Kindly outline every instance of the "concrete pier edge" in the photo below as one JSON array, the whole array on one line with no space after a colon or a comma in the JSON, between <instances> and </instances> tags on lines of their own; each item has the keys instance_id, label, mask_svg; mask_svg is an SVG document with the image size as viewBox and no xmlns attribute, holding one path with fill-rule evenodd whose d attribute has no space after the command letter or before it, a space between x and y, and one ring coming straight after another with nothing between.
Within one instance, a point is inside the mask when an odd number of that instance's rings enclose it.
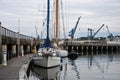
<instances>
[{"instance_id":1,"label":"concrete pier edge","mask_svg":"<svg viewBox=\"0 0 120 80\"><path fill-rule=\"evenodd\" d=\"M33 56L33 54L28 54L26 55L21 57L17 57L12 59L8 61L8 65L6 66L4 66L0 65L0 80L21 80L20 77L19 73L21 72L18 72L22 69L23 69L28 66L28 61L31 59L29 58Z\"/></svg>"}]
</instances>

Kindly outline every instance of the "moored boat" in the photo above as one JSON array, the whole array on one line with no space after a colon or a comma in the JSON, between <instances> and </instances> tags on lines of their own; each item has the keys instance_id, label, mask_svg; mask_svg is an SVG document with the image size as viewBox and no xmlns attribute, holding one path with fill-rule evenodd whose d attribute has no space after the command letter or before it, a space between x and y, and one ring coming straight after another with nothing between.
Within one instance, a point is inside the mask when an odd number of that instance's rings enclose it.
<instances>
[{"instance_id":1,"label":"moored boat","mask_svg":"<svg viewBox=\"0 0 120 80\"><path fill-rule=\"evenodd\" d=\"M60 57L67 57L68 55L68 51L60 49L56 49L57 53L59 56Z\"/></svg>"},{"instance_id":2,"label":"moored boat","mask_svg":"<svg viewBox=\"0 0 120 80\"><path fill-rule=\"evenodd\" d=\"M33 58L32 60L34 64L40 67L48 68L57 67L55 66L60 66L60 58L61 57L57 56L57 54L56 50L53 45L52 46L49 38L49 22L50 18L49 20L50 16L50 0L47 0L47 26L46 24L47 28L46 31L47 29L47 34L45 42L39 49L37 53Z\"/></svg>"},{"instance_id":3,"label":"moored boat","mask_svg":"<svg viewBox=\"0 0 120 80\"><path fill-rule=\"evenodd\" d=\"M67 57L68 55L68 51L66 50L61 49L57 46L58 45L54 43L55 48L58 56L61 57Z\"/></svg>"},{"instance_id":4,"label":"moored boat","mask_svg":"<svg viewBox=\"0 0 120 80\"><path fill-rule=\"evenodd\" d=\"M38 52L33 58L33 63L37 66L45 68L50 68L60 66L61 62L60 63L60 58L56 53L55 49L53 48L40 48Z\"/></svg>"},{"instance_id":5,"label":"moored boat","mask_svg":"<svg viewBox=\"0 0 120 80\"><path fill-rule=\"evenodd\" d=\"M79 54L77 53L73 50L68 54L68 58L72 59L70 60L76 60L74 59L78 58Z\"/></svg>"}]
</instances>

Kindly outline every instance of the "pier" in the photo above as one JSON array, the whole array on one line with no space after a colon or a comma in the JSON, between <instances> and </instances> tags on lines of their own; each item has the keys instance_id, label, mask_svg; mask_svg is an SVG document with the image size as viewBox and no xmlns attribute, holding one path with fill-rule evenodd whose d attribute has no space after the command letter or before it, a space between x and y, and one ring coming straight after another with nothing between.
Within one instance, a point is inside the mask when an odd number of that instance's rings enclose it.
<instances>
[{"instance_id":1,"label":"pier","mask_svg":"<svg viewBox=\"0 0 120 80\"><path fill-rule=\"evenodd\" d=\"M0 65L0 80L19 80L19 71L21 67L25 64L25 62L29 60L29 58L33 56L33 54L28 54L22 57L20 57L12 58L12 59L8 61L8 65L6 66L4 66Z\"/></svg>"},{"instance_id":2,"label":"pier","mask_svg":"<svg viewBox=\"0 0 120 80\"><path fill-rule=\"evenodd\" d=\"M13 59L11 58L27 55L25 54L35 53L37 49L38 46L39 48L40 43L37 39L31 36L29 36L22 34L19 32L15 32L4 27L3 28L1 21L0 23L0 63L2 63L3 56L4 52L5 54L6 52L7 60Z\"/></svg>"},{"instance_id":3,"label":"pier","mask_svg":"<svg viewBox=\"0 0 120 80\"><path fill-rule=\"evenodd\" d=\"M70 50L73 50L78 53L82 52L95 51L115 51L120 49L120 43L118 42L113 42L99 41L87 41L89 40L81 41L75 41L69 40L71 41L65 41L64 45L64 49L67 49L69 53L70 52L72 51Z\"/></svg>"}]
</instances>

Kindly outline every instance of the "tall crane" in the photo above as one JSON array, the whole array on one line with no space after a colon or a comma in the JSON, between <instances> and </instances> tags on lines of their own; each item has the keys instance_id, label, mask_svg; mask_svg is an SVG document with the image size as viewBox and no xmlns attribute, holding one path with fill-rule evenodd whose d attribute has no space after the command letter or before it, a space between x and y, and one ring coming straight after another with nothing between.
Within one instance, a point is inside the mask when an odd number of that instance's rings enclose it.
<instances>
[{"instance_id":1,"label":"tall crane","mask_svg":"<svg viewBox=\"0 0 120 80\"><path fill-rule=\"evenodd\" d=\"M110 39L111 42L113 39L113 35L114 34L110 33L108 26L106 26L107 30L109 35L106 37Z\"/></svg>"},{"instance_id":2,"label":"tall crane","mask_svg":"<svg viewBox=\"0 0 120 80\"><path fill-rule=\"evenodd\" d=\"M74 37L74 35L76 31L79 21L81 17L82 16L80 16L77 21L75 27L71 29L73 30L69 31L69 35L71 38L72 40Z\"/></svg>"},{"instance_id":3,"label":"tall crane","mask_svg":"<svg viewBox=\"0 0 120 80\"><path fill-rule=\"evenodd\" d=\"M95 36L102 28L104 25L103 23L102 25L92 36L92 32L93 30L88 28L88 32L90 32L90 35L88 37L89 40L92 40Z\"/></svg>"}]
</instances>

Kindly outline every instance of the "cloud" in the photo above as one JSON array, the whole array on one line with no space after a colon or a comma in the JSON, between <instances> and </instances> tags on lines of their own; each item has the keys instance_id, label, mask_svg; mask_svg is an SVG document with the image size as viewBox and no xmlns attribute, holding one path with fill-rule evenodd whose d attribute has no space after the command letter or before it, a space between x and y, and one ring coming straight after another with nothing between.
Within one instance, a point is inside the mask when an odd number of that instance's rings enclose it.
<instances>
[{"instance_id":1,"label":"cloud","mask_svg":"<svg viewBox=\"0 0 120 80\"><path fill-rule=\"evenodd\" d=\"M80 28L80 32L87 33L87 28L89 27L94 29L98 29L100 26L100 25L104 24L109 25L111 32L120 32L119 29L120 29L119 25L120 25L119 19L120 21L120 0L62 0L63 2L63 8L65 23L66 31L67 35L69 31L70 30L74 27L79 16L83 16L82 17L78 26L78 29ZM43 27L42 25L43 21L46 17L46 13L40 12L37 11L40 10L46 10L46 0L9 0L0 0L0 21L3 23L1 24L7 28L11 29L15 31L17 31L18 22L18 18L22 19L21 20L21 32L26 34L35 36L34 26L37 26L39 30L39 34L42 31ZM53 1L55 0L51 0L51 5L53 8ZM76 33L79 33L79 29L78 31L77 29ZM63 30L63 27L61 27L61 30ZM61 31L61 34L63 34L63 31ZM63 22L60 22L60 26L62 23ZM53 13L50 14L54 15Z\"/></svg>"}]
</instances>

